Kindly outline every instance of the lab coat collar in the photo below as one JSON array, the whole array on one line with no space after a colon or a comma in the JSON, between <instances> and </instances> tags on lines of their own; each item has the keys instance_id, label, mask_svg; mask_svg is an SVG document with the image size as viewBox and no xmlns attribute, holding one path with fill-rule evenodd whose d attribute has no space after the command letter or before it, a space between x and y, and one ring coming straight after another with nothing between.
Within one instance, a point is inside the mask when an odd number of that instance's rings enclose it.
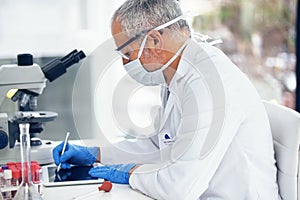
<instances>
[{"instance_id":1,"label":"lab coat collar","mask_svg":"<svg viewBox=\"0 0 300 200\"><path fill-rule=\"evenodd\" d=\"M188 39L187 44L181 56L176 72L173 77L171 81L170 82L169 87L172 88L172 85L180 79L180 77L183 77L188 71L187 63L186 63L188 59L184 59L188 57L189 57L190 47L190 43L191 39Z\"/></svg>"},{"instance_id":2,"label":"lab coat collar","mask_svg":"<svg viewBox=\"0 0 300 200\"><path fill-rule=\"evenodd\" d=\"M204 50L202 48L198 48L200 47L199 43L198 43L192 39L189 38L186 43L188 43L187 44L182 54L175 74L170 82L169 86L169 90L172 90L178 82L179 82L185 77L187 73L191 71L191 67L194 66L195 66L197 59L195 60Z\"/></svg>"},{"instance_id":3,"label":"lab coat collar","mask_svg":"<svg viewBox=\"0 0 300 200\"><path fill-rule=\"evenodd\" d=\"M201 61L207 58L212 56L216 53L216 49L212 47L209 43L197 42L189 38L186 42L187 44L182 53L176 72L173 77L168 87L163 86L163 99L167 99L165 97L167 88L170 92L170 95L168 101L163 103L166 103L163 116L163 120L161 126L162 128L165 123L174 105L179 102L179 97L183 95L184 85L189 83L191 81L191 77L188 75L194 70L194 66L198 66Z\"/></svg>"},{"instance_id":4,"label":"lab coat collar","mask_svg":"<svg viewBox=\"0 0 300 200\"><path fill-rule=\"evenodd\" d=\"M167 102L163 103L166 104L164 111L162 122L160 129L163 127L174 105L178 99L177 96L180 96L182 91L180 89L180 83L184 78L187 74L187 73L191 71L191 68L193 64L193 59L196 55L199 50L199 48L198 44L194 41L190 39L188 39L187 44L183 52L178 66L176 72L173 77L168 87L163 87L163 98L166 102L167 89L169 90L171 94L170 94Z\"/></svg>"}]
</instances>

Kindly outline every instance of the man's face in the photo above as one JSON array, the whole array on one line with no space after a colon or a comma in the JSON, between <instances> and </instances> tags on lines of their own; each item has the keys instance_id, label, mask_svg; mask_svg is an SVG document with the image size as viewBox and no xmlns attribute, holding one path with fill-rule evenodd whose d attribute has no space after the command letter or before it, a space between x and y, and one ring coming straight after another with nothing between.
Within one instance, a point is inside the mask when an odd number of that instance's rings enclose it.
<instances>
[{"instance_id":1,"label":"man's face","mask_svg":"<svg viewBox=\"0 0 300 200\"><path fill-rule=\"evenodd\" d=\"M146 44L143 50L143 52L140 58L140 60L144 68L148 71L153 71L158 69L162 66L163 60L161 56L164 54L157 54L156 50L155 49L155 45L154 39L149 36L148 36ZM122 54L129 58L129 60L123 58L123 65L124 65L138 58L138 53L140 49L140 44L139 42L135 40L120 50ZM116 46L119 47L132 38L130 38L123 33L122 30L121 23L116 21L114 21L111 28L112 34L115 41ZM142 39L146 36L144 34L142 37L138 39Z\"/></svg>"},{"instance_id":2,"label":"man's face","mask_svg":"<svg viewBox=\"0 0 300 200\"><path fill-rule=\"evenodd\" d=\"M114 22L112 25L111 29L114 40L117 47L117 48L119 47L129 40L130 38L123 33L122 30L121 23L119 22ZM134 54L136 54L136 50L138 50L139 49L134 50L134 44L132 43L130 44L129 44L120 50L122 54L128 57L129 59L129 60L123 58L123 62L124 66L126 64L132 60L134 60Z\"/></svg>"}]
</instances>

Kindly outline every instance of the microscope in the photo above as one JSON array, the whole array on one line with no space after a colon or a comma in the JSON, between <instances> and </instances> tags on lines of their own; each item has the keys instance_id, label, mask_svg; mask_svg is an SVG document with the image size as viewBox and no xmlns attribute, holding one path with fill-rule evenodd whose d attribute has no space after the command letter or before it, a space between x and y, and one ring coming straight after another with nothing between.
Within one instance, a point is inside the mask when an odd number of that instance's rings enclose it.
<instances>
[{"instance_id":1,"label":"microscope","mask_svg":"<svg viewBox=\"0 0 300 200\"><path fill-rule=\"evenodd\" d=\"M67 55L61 58L55 58L45 65L41 67L33 62L33 56L30 54L19 54L17 57L17 64L5 65L0 66L0 106L4 99L8 98L15 102L18 102L18 111L13 115L15 116L9 118L7 113L0 113L0 164L4 164L8 162L16 162L20 161L19 130L19 123L29 123L30 125L31 149L31 160L37 161L41 164L53 163L52 154L52 150L54 146L53 142L40 140L34 137L36 133L41 133L43 130L43 123L55 120L57 113L46 111L36 111L37 105L37 98L43 91L46 86L47 79L51 82L58 78L66 72L67 68L78 62L82 59L86 57L83 51L78 51L75 49Z\"/></svg>"}]
</instances>

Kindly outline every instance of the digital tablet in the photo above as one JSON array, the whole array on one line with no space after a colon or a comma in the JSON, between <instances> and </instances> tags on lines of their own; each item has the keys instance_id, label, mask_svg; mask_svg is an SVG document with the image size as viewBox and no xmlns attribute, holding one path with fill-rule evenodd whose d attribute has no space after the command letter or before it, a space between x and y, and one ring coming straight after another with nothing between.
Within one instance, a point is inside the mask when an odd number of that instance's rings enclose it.
<instances>
[{"instance_id":1,"label":"digital tablet","mask_svg":"<svg viewBox=\"0 0 300 200\"><path fill-rule=\"evenodd\" d=\"M71 169L61 169L57 174L57 166L55 165L51 165L47 166L42 166L43 185L47 187L54 186L60 186L75 185L88 184L92 184L103 183L105 179L100 179L93 177L92 177L88 174L89 170L94 166L72 166Z\"/></svg>"}]
</instances>

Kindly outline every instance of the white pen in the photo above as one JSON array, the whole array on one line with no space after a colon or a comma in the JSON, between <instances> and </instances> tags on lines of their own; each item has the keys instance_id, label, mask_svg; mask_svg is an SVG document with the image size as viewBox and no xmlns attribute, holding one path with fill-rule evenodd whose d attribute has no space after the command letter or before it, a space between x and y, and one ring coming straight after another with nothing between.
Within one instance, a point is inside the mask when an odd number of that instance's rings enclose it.
<instances>
[{"instance_id":1,"label":"white pen","mask_svg":"<svg viewBox=\"0 0 300 200\"><path fill-rule=\"evenodd\" d=\"M70 133L68 132L67 131L66 135L63 148L62 151L61 156L64 154L68 140L69 136ZM60 163L57 168L57 173L58 173L61 167L61 163Z\"/></svg>"}]
</instances>

